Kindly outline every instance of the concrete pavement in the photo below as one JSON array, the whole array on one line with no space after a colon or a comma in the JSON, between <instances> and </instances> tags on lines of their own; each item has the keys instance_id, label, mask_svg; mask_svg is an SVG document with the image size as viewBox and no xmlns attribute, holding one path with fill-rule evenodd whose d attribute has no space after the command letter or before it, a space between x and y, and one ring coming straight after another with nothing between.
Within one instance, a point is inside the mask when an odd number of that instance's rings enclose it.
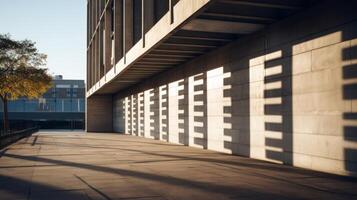
<instances>
[{"instance_id":1,"label":"concrete pavement","mask_svg":"<svg viewBox=\"0 0 357 200\"><path fill-rule=\"evenodd\" d=\"M357 199L357 183L355 179L331 175L239 157L188 147L132 136L115 134L72 132L41 132L22 140L2 150L0 154L0 199L96 199L112 200L117 199L237 199Z\"/></svg>"}]
</instances>

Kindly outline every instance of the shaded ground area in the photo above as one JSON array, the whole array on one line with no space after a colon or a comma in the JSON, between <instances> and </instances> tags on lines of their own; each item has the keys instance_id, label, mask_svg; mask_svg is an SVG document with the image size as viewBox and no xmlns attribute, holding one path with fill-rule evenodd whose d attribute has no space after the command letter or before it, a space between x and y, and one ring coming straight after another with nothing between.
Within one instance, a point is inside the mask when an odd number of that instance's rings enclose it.
<instances>
[{"instance_id":1,"label":"shaded ground area","mask_svg":"<svg viewBox=\"0 0 357 200\"><path fill-rule=\"evenodd\" d=\"M320 173L234 156L146 139L127 135L71 132L41 132L22 140L0 152L0 199L105 199L202 199L357 199L357 186L356 179L347 178Z\"/></svg>"}]
</instances>

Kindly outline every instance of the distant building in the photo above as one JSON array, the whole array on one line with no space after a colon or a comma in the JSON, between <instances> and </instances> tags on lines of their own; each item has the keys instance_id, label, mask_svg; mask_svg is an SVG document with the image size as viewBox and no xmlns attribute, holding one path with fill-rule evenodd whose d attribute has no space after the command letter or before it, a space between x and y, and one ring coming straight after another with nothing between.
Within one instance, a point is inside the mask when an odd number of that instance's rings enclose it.
<instances>
[{"instance_id":1,"label":"distant building","mask_svg":"<svg viewBox=\"0 0 357 200\"><path fill-rule=\"evenodd\" d=\"M45 129L57 128L74 129L84 129L85 109L85 85L84 80L64 80L61 75L55 75L53 82L53 87L48 90L41 98L35 99L20 98L14 101L10 101L8 105L10 123L20 123L24 121L34 123ZM2 113L3 111L2 104L0 110ZM0 119L3 117L1 112Z\"/></svg>"}]
</instances>

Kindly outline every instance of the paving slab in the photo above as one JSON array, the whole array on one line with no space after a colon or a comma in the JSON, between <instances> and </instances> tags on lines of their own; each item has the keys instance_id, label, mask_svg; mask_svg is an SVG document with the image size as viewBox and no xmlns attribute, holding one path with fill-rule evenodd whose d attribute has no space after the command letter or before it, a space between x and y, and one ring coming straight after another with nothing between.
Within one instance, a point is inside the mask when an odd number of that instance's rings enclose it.
<instances>
[{"instance_id":1,"label":"paving slab","mask_svg":"<svg viewBox=\"0 0 357 200\"><path fill-rule=\"evenodd\" d=\"M1 150L0 165L0 200L7 199L102 199L106 200L125 199L151 199L155 200L170 199L174 200L183 199L315 199L357 199L357 179L322 173L262 161L179 145L169 144L164 142L133 136L119 134L49 131L44 131L35 134Z\"/></svg>"}]
</instances>

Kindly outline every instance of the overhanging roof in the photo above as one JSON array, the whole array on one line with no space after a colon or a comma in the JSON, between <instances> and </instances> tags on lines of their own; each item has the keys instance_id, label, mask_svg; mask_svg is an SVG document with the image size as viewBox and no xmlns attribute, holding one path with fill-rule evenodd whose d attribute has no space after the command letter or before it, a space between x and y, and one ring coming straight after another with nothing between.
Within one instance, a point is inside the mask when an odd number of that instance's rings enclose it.
<instances>
[{"instance_id":1,"label":"overhanging roof","mask_svg":"<svg viewBox=\"0 0 357 200\"><path fill-rule=\"evenodd\" d=\"M180 65L220 47L246 35L251 34L262 29L268 25L283 19L303 9L312 5L317 0L210 0L182 0L177 3L173 9L173 14L167 13L145 36L144 40L142 39L128 52L124 58L120 61L96 84L87 92L87 96L95 94L112 94L138 83L161 72ZM172 24L167 23L172 20Z\"/></svg>"}]
</instances>

